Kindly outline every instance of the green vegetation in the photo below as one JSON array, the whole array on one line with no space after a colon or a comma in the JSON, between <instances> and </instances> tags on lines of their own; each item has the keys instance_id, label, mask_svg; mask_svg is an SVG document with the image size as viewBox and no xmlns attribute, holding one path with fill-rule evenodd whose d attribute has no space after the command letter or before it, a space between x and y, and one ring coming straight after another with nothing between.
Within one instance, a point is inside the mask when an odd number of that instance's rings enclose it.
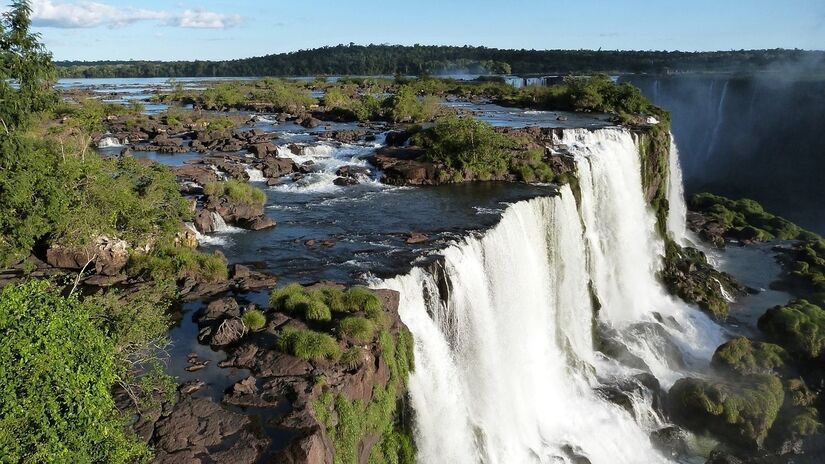
<instances>
[{"instance_id":1,"label":"green vegetation","mask_svg":"<svg viewBox=\"0 0 825 464\"><path fill-rule=\"evenodd\" d=\"M696 431L708 431L716 434L727 442L748 448L754 448L762 444L777 417L784 400L784 392L782 383L777 377L770 375L756 375L744 378L732 383L713 382L699 379L687 378L678 380L671 389L668 395L669 409L678 421Z\"/></svg>"},{"instance_id":2,"label":"green vegetation","mask_svg":"<svg viewBox=\"0 0 825 464\"><path fill-rule=\"evenodd\" d=\"M243 322L244 326L253 331L257 331L263 329L267 323L266 317L262 312L256 309L250 309L241 314L241 321Z\"/></svg>"},{"instance_id":3,"label":"green vegetation","mask_svg":"<svg viewBox=\"0 0 825 464\"><path fill-rule=\"evenodd\" d=\"M386 387L378 385L374 386L371 400L366 403L360 400L351 400L342 395L334 395L330 392L323 392L314 404L315 414L321 424L327 427L328 432L334 443L336 464L354 464L359 462L359 445L368 437L380 437L379 442L370 449L369 463L392 463L411 464L415 462L412 440L410 436L397 421L397 394L401 385L405 384L409 373L413 368L412 345L412 335L403 328L397 338L383 330L379 335L379 343L382 357L389 367L390 377ZM336 413L338 420L337 424L332 424L332 411Z\"/></svg>"},{"instance_id":4,"label":"green vegetation","mask_svg":"<svg viewBox=\"0 0 825 464\"><path fill-rule=\"evenodd\" d=\"M647 195L646 199L653 209L657 219L657 228L660 236L667 239L667 218L669 207L667 196L667 187L670 174L669 169L669 161L671 154L670 115L663 111L657 111L656 116L660 123L649 127L639 133L639 144L642 172L642 186Z\"/></svg>"},{"instance_id":5,"label":"green vegetation","mask_svg":"<svg viewBox=\"0 0 825 464\"><path fill-rule=\"evenodd\" d=\"M425 75L455 71L477 73L555 74L604 72L611 73L662 73L670 71L717 72L762 70L772 65L794 67L802 63L807 64L823 60L823 52L781 49L704 52L583 50L517 50L467 46L387 45L363 45L348 44L230 61L158 62L143 61L133 62L80 62L72 61L59 63L62 77L78 77L263 76L364 75Z\"/></svg>"},{"instance_id":6,"label":"green vegetation","mask_svg":"<svg viewBox=\"0 0 825 464\"><path fill-rule=\"evenodd\" d=\"M186 279L192 279L196 281L217 282L225 281L228 277L228 273L225 258L217 252L213 254L202 253L190 248L178 246L156 248L148 254L133 253L130 257L126 270L128 275L136 277L143 277L155 281L171 280L176 281L182 281Z\"/></svg>"},{"instance_id":7,"label":"green vegetation","mask_svg":"<svg viewBox=\"0 0 825 464\"><path fill-rule=\"evenodd\" d=\"M690 208L721 224L726 229L726 235L737 239L757 241L808 239L816 238L814 234L808 232L787 220L764 211L761 205L750 199L731 200L726 198L708 193L702 193L693 196L690 200Z\"/></svg>"},{"instance_id":8,"label":"green vegetation","mask_svg":"<svg viewBox=\"0 0 825 464\"><path fill-rule=\"evenodd\" d=\"M817 237L802 242L793 247L788 253L790 261L790 280L797 285L793 290L821 306L825 305L825 239Z\"/></svg>"},{"instance_id":9,"label":"green vegetation","mask_svg":"<svg viewBox=\"0 0 825 464\"><path fill-rule=\"evenodd\" d=\"M302 313L307 320L328 321L332 319L332 313L346 313L365 312L370 319L377 323L383 315L383 307L379 298L370 290L364 287L352 287L345 291L333 286L324 285L307 288L297 284L291 284L275 290L270 294L270 307L275 310L286 313Z\"/></svg>"},{"instance_id":10,"label":"green vegetation","mask_svg":"<svg viewBox=\"0 0 825 464\"><path fill-rule=\"evenodd\" d=\"M662 269L659 273L659 277L665 285L670 293L679 297L685 301L698 305L700 309L715 319L721 321L725 320L729 314L730 304L724 293L734 294L742 288L729 274L718 271L708 263L707 258L703 252L695 248L689 247L681 247L668 237L666 243L666 251Z\"/></svg>"},{"instance_id":11,"label":"green vegetation","mask_svg":"<svg viewBox=\"0 0 825 464\"><path fill-rule=\"evenodd\" d=\"M710 365L723 372L734 373L742 375L771 373L776 369L784 367L788 357L784 349L777 345L769 343L754 342L744 337L736 337L717 348Z\"/></svg>"},{"instance_id":12,"label":"green vegetation","mask_svg":"<svg viewBox=\"0 0 825 464\"><path fill-rule=\"evenodd\" d=\"M305 360L310 360L319 361L324 359L336 361L341 357L341 349L337 341L329 335L322 333L310 330L297 329L292 327L287 327L282 330L277 342L277 345L280 350Z\"/></svg>"},{"instance_id":13,"label":"green vegetation","mask_svg":"<svg viewBox=\"0 0 825 464\"><path fill-rule=\"evenodd\" d=\"M816 358L822 354L825 347L825 310L804 300L797 300L785 306L777 306L770 309L759 319L758 326L768 339L782 346L792 354L805 359Z\"/></svg>"},{"instance_id":14,"label":"green vegetation","mask_svg":"<svg viewBox=\"0 0 825 464\"><path fill-rule=\"evenodd\" d=\"M304 83L288 80L267 78L262 80L253 82L245 81L234 81L220 82L202 91L198 90L186 91L181 87L175 88L173 92L158 96L159 101L170 103L192 104L197 109L215 110L246 109L251 110L266 109L272 111L297 113L306 110L317 102L306 88Z\"/></svg>"},{"instance_id":15,"label":"green vegetation","mask_svg":"<svg viewBox=\"0 0 825 464\"><path fill-rule=\"evenodd\" d=\"M341 333L359 343L365 343L370 342L373 338L376 330L375 323L372 321L363 317L356 316L345 318L339 322L339 329Z\"/></svg>"},{"instance_id":16,"label":"green vegetation","mask_svg":"<svg viewBox=\"0 0 825 464\"><path fill-rule=\"evenodd\" d=\"M0 453L4 462L92 462L129 463L148 458L148 448L125 433L126 421L116 411L110 390L121 374L117 361L116 346L89 316L100 311L72 297L64 298L45 281L5 287L0 294Z\"/></svg>"},{"instance_id":17,"label":"green vegetation","mask_svg":"<svg viewBox=\"0 0 825 464\"><path fill-rule=\"evenodd\" d=\"M207 196L216 198L225 196L234 203L252 206L263 206L266 201L266 195L264 191L247 183L232 179L226 181L209 183L204 186L204 192Z\"/></svg>"}]
</instances>

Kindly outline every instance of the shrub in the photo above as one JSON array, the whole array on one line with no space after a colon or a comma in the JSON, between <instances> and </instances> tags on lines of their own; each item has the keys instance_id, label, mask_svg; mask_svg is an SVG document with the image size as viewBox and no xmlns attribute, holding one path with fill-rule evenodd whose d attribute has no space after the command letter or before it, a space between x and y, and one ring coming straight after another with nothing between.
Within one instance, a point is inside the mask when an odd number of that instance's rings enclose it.
<instances>
[{"instance_id":1,"label":"shrub","mask_svg":"<svg viewBox=\"0 0 825 464\"><path fill-rule=\"evenodd\" d=\"M134 438L125 435L125 421L118 416L110 391L118 377L115 361L115 347L88 316L98 311L71 298L63 298L45 281L7 286L0 294L0 451L4 462L94 462L128 463L147 458L148 450Z\"/></svg>"},{"instance_id":2,"label":"shrub","mask_svg":"<svg viewBox=\"0 0 825 464\"><path fill-rule=\"evenodd\" d=\"M494 130L489 124L470 118L460 118L453 116L440 118L433 127L416 135L414 139L416 143L427 150L427 158L431 161L442 165L451 170L458 172L468 171L482 178L505 174L508 170L511 151L515 147L512 140Z\"/></svg>"},{"instance_id":3,"label":"shrub","mask_svg":"<svg viewBox=\"0 0 825 464\"><path fill-rule=\"evenodd\" d=\"M341 355L341 350L337 341L329 335L309 330L296 329L291 327L287 327L282 330L277 342L277 346L280 350L305 360L338 360Z\"/></svg>"},{"instance_id":4,"label":"shrub","mask_svg":"<svg viewBox=\"0 0 825 464\"><path fill-rule=\"evenodd\" d=\"M242 314L241 319L245 327L253 331L258 331L265 327L266 323L266 316L260 311L255 309L251 309L246 311Z\"/></svg>"},{"instance_id":5,"label":"shrub","mask_svg":"<svg viewBox=\"0 0 825 464\"><path fill-rule=\"evenodd\" d=\"M286 312L291 312L285 308L286 299L293 295L303 293L303 287L299 284L293 283L272 291L270 295L269 303L271 308L277 311Z\"/></svg>"},{"instance_id":6,"label":"shrub","mask_svg":"<svg viewBox=\"0 0 825 464\"><path fill-rule=\"evenodd\" d=\"M815 358L822 354L825 343L825 310L804 300L797 300L785 306L777 306L770 309L758 319L758 328L772 341L782 346L790 352L804 358Z\"/></svg>"},{"instance_id":7,"label":"shrub","mask_svg":"<svg viewBox=\"0 0 825 464\"><path fill-rule=\"evenodd\" d=\"M346 352L344 352L339 362L348 369L352 370L356 369L361 366L365 362L366 358L366 351L363 347L350 347Z\"/></svg>"},{"instance_id":8,"label":"shrub","mask_svg":"<svg viewBox=\"0 0 825 464\"><path fill-rule=\"evenodd\" d=\"M363 317L348 317L339 322L339 331L359 343L366 343L372 340L376 329L374 322Z\"/></svg>"},{"instance_id":9,"label":"shrub","mask_svg":"<svg viewBox=\"0 0 825 464\"><path fill-rule=\"evenodd\" d=\"M264 191L247 183L242 182L232 179L222 182L207 183L204 187L204 193L210 197L218 197L225 196L233 202L253 206L263 206L266 201L266 195Z\"/></svg>"}]
</instances>

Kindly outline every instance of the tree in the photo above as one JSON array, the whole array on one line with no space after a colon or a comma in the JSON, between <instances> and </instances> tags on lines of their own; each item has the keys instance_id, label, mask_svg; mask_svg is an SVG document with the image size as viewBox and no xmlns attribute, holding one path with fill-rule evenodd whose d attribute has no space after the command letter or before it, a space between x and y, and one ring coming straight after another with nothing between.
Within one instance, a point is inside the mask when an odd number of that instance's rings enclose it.
<instances>
[{"instance_id":1,"label":"tree","mask_svg":"<svg viewBox=\"0 0 825 464\"><path fill-rule=\"evenodd\" d=\"M132 462L146 456L147 448L125 434L125 424L115 409L110 390L117 378L115 347L89 316L97 311L73 297L64 298L45 280L7 287L0 294L0 462L83 463L99 462L114 463Z\"/></svg>"}]
</instances>

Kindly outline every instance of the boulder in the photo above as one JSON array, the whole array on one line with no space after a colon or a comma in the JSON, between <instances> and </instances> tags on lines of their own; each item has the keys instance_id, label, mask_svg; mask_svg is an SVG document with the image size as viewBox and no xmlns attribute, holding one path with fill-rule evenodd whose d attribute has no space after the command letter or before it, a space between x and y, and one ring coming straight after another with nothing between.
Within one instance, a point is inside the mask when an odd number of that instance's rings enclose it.
<instances>
[{"instance_id":1,"label":"boulder","mask_svg":"<svg viewBox=\"0 0 825 464\"><path fill-rule=\"evenodd\" d=\"M262 169L261 169L264 176L269 179L276 179L281 177L298 171L299 169L298 165L292 160L288 158L271 157L267 157L264 161Z\"/></svg>"},{"instance_id":2,"label":"boulder","mask_svg":"<svg viewBox=\"0 0 825 464\"><path fill-rule=\"evenodd\" d=\"M267 216L263 215L254 218L250 220L246 220L242 221L241 225L245 228L251 230L262 230L276 226L276 222Z\"/></svg>"},{"instance_id":3,"label":"boulder","mask_svg":"<svg viewBox=\"0 0 825 464\"><path fill-rule=\"evenodd\" d=\"M272 153L277 153L277 147L273 144L269 142L264 143L259 143L253 144L248 147L248 151L252 154L257 158L262 159L266 158L266 156Z\"/></svg>"},{"instance_id":4,"label":"boulder","mask_svg":"<svg viewBox=\"0 0 825 464\"><path fill-rule=\"evenodd\" d=\"M214 220L211 212L206 210L200 210L196 215L194 221L195 228L201 233L204 234L214 232L215 228Z\"/></svg>"},{"instance_id":5,"label":"boulder","mask_svg":"<svg viewBox=\"0 0 825 464\"><path fill-rule=\"evenodd\" d=\"M129 258L128 243L122 240L105 236L97 236L92 243L83 247L67 247L59 245L54 245L47 250L47 263L54 267L64 269L79 270L94 262L95 273L107 276L117 276L127 263Z\"/></svg>"}]
</instances>

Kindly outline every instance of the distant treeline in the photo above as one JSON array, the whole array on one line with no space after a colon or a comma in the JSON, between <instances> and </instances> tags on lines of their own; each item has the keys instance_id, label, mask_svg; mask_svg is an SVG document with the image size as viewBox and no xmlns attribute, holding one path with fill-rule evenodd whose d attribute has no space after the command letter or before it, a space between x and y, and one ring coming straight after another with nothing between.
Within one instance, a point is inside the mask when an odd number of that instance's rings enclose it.
<instances>
[{"instance_id":1,"label":"distant treeline","mask_svg":"<svg viewBox=\"0 0 825 464\"><path fill-rule=\"evenodd\" d=\"M816 72L825 71L825 52L781 49L704 52L557 50L517 50L480 47L375 45L362 46L349 44L228 61L137 61L57 62L61 77L218 77L273 76L362 75L420 75L458 72L529 75L606 72L612 73L725 72L748 72L803 68Z\"/></svg>"}]
</instances>

